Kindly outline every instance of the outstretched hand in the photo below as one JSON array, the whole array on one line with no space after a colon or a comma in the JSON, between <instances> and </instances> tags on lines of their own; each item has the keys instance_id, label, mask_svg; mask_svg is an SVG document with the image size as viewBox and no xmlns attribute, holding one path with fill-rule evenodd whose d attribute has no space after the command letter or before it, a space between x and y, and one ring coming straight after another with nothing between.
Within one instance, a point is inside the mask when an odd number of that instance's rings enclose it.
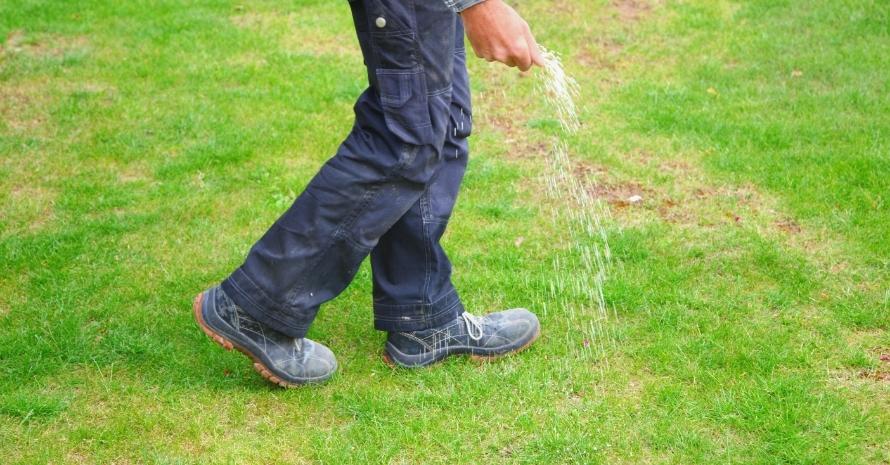
<instances>
[{"instance_id":1,"label":"outstretched hand","mask_svg":"<svg viewBox=\"0 0 890 465\"><path fill-rule=\"evenodd\" d=\"M529 70L534 64L544 66L544 59L527 23L515 10L501 0L486 0L467 9L461 13L464 23L467 36L477 56L490 61L497 61L512 67L517 67L523 71Z\"/></svg>"}]
</instances>

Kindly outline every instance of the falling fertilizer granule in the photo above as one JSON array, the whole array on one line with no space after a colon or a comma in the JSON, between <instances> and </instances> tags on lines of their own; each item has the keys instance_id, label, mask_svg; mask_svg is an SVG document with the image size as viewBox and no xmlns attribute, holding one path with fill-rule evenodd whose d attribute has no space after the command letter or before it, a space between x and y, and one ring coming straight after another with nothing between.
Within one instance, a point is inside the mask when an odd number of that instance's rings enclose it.
<instances>
[{"instance_id":1,"label":"falling fertilizer granule","mask_svg":"<svg viewBox=\"0 0 890 465\"><path fill-rule=\"evenodd\" d=\"M574 133L581 129L574 100L581 92L577 81L565 73L561 60L559 55L541 46L541 51L545 62L543 69L544 73L543 79L541 82L542 92L549 103L555 110L561 124L566 131Z\"/></svg>"},{"instance_id":2,"label":"falling fertilizer granule","mask_svg":"<svg viewBox=\"0 0 890 465\"><path fill-rule=\"evenodd\" d=\"M568 242L554 257L552 267L546 275L551 277L547 285L548 294L545 299L544 314L551 308L565 318L566 333L564 338L574 356L595 358L602 377L604 366L608 367L607 355L614 343L608 322L610 315L605 299L603 288L611 263L611 255L603 222L610 217L608 210L602 202L590 194L595 180L589 177L579 177L573 168L567 143L562 139L554 142L545 176L548 196L555 206L552 216L555 230L567 230ZM575 135L581 128L575 101L580 92L579 84L565 72L559 55L541 47L545 63L538 89L557 116L564 135ZM567 368L572 361L566 359Z\"/></svg>"}]
</instances>

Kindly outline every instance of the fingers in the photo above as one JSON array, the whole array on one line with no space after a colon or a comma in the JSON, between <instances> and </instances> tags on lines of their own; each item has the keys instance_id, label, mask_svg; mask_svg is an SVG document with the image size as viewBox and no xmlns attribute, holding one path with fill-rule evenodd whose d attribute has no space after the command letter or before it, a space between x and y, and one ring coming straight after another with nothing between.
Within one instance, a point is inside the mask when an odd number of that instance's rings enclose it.
<instances>
[{"instance_id":1,"label":"fingers","mask_svg":"<svg viewBox=\"0 0 890 465\"><path fill-rule=\"evenodd\" d=\"M510 61L509 65L517 67L522 71L526 71L532 67L532 54L525 36L519 37L514 41L510 50Z\"/></svg>"},{"instance_id":2,"label":"fingers","mask_svg":"<svg viewBox=\"0 0 890 465\"><path fill-rule=\"evenodd\" d=\"M516 66L523 72L527 71L531 68L533 63L530 55L526 55L521 62L517 62Z\"/></svg>"},{"instance_id":3,"label":"fingers","mask_svg":"<svg viewBox=\"0 0 890 465\"><path fill-rule=\"evenodd\" d=\"M512 49L512 58L509 63L505 62L511 66L515 66L524 72L529 70L533 65L544 66L545 61L527 23L523 23L523 32L521 37L517 39Z\"/></svg>"},{"instance_id":4,"label":"fingers","mask_svg":"<svg viewBox=\"0 0 890 465\"><path fill-rule=\"evenodd\" d=\"M479 43L471 38L470 42L477 57L484 59L489 62L499 62L511 67L517 67L523 71L527 71L535 64L542 65L544 61L527 24L523 22L520 30L511 40L498 43L494 43L483 41Z\"/></svg>"},{"instance_id":5,"label":"fingers","mask_svg":"<svg viewBox=\"0 0 890 465\"><path fill-rule=\"evenodd\" d=\"M542 67L546 66L546 61L542 54L540 49L532 37L532 42L529 43L529 47L531 51L531 60L533 64Z\"/></svg>"},{"instance_id":6,"label":"fingers","mask_svg":"<svg viewBox=\"0 0 890 465\"><path fill-rule=\"evenodd\" d=\"M506 65L511 67L515 66L515 63L513 55L509 49L503 48L498 48L489 53L485 60L492 62L499 62Z\"/></svg>"},{"instance_id":7,"label":"fingers","mask_svg":"<svg viewBox=\"0 0 890 465\"><path fill-rule=\"evenodd\" d=\"M527 71L534 65L544 65L545 61L530 30L528 23L519 16L512 8L501 2L490 1L479 4L480 8L472 8L465 11L463 15L466 34L477 56L490 62L497 61L511 67L517 67L523 71Z\"/></svg>"},{"instance_id":8,"label":"fingers","mask_svg":"<svg viewBox=\"0 0 890 465\"><path fill-rule=\"evenodd\" d=\"M530 58L533 64L543 67L546 65L546 61L543 56L539 47L530 29L527 26L525 35L525 39L530 52Z\"/></svg>"},{"instance_id":9,"label":"fingers","mask_svg":"<svg viewBox=\"0 0 890 465\"><path fill-rule=\"evenodd\" d=\"M528 39L531 35L530 28L527 22L521 19L521 28L522 34L517 40L516 44L517 58L517 64L521 71L528 71L531 67L533 63L533 57L531 45L533 44L533 39L530 43Z\"/></svg>"},{"instance_id":10,"label":"fingers","mask_svg":"<svg viewBox=\"0 0 890 465\"><path fill-rule=\"evenodd\" d=\"M506 55L501 58L496 60L508 66L509 67L515 67L519 66L519 64L518 57L511 55Z\"/></svg>"},{"instance_id":11,"label":"fingers","mask_svg":"<svg viewBox=\"0 0 890 465\"><path fill-rule=\"evenodd\" d=\"M523 43L507 48L499 48L484 55L484 59L490 62L499 62L510 67L518 67L523 70L527 70L531 65L531 58L526 45Z\"/></svg>"},{"instance_id":12,"label":"fingers","mask_svg":"<svg viewBox=\"0 0 890 465\"><path fill-rule=\"evenodd\" d=\"M533 63L532 58L530 51L527 46L520 47L522 48L516 52L520 52L518 53L514 60L515 65L522 71L528 71L531 67Z\"/></svg>"}]
</instances>

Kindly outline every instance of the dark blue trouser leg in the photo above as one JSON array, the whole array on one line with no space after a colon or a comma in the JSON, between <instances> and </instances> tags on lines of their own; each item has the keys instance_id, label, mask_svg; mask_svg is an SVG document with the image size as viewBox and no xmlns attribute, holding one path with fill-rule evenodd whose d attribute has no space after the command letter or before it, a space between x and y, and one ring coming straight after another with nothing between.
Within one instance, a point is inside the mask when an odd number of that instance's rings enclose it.
<instances>
[{"instance_id":1,"label":"dark blue trouser leg","mask_svg":"<svg viewBox=\"0 0 890 465\"><path fill-rule=\"evenodd\" d=\"M441 0L349 0L368 72L370 86L360 97L355 106L356 121L352 131L332 158L328 160L293 204L251 249L243 264L221 284L223 289L235 302L258 320L293 337L304 337L320 306L343 291L353 278L361 262L390 228L418 202L445 165L446 134L451 123L452 86L456 17Z\"/></svg>"},{"instance_id":2,"label":"dark blue trouser leg","mask_svg":"<svg viewBox=\"0 0 890 465\"><path fill-rule=\"evenodd\" d=\"M408 331L426 329L454 320L464 309L451 280L451 264L440 243L452 211L467 164L468 154L467 138L471 131L471 110L469 82L466 67L462 25L458 19L455 37L455 51L451 117L444 147L444 164L418 200L381 239L370 255L373 274L375 328L387 331Z\"/></svg>"}]
</instances>

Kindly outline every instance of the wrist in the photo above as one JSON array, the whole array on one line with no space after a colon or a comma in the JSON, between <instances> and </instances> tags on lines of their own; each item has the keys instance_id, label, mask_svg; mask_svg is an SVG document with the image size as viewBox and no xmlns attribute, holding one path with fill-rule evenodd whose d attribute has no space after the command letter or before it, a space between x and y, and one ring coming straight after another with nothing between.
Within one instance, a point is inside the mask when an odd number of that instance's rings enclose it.
<instances>
[{"instance_id":1,"label":"wrist","mask_svg":"<svg viewBox=\"0 0 890 465\"><path fill-rule=\"evenodd\" d=\"M462 17L471 16L482 11L487 9L497 3L501 2L501 0L466 0L457 5L459 9L458 12Z\"/></svg>"}]
</instances>

